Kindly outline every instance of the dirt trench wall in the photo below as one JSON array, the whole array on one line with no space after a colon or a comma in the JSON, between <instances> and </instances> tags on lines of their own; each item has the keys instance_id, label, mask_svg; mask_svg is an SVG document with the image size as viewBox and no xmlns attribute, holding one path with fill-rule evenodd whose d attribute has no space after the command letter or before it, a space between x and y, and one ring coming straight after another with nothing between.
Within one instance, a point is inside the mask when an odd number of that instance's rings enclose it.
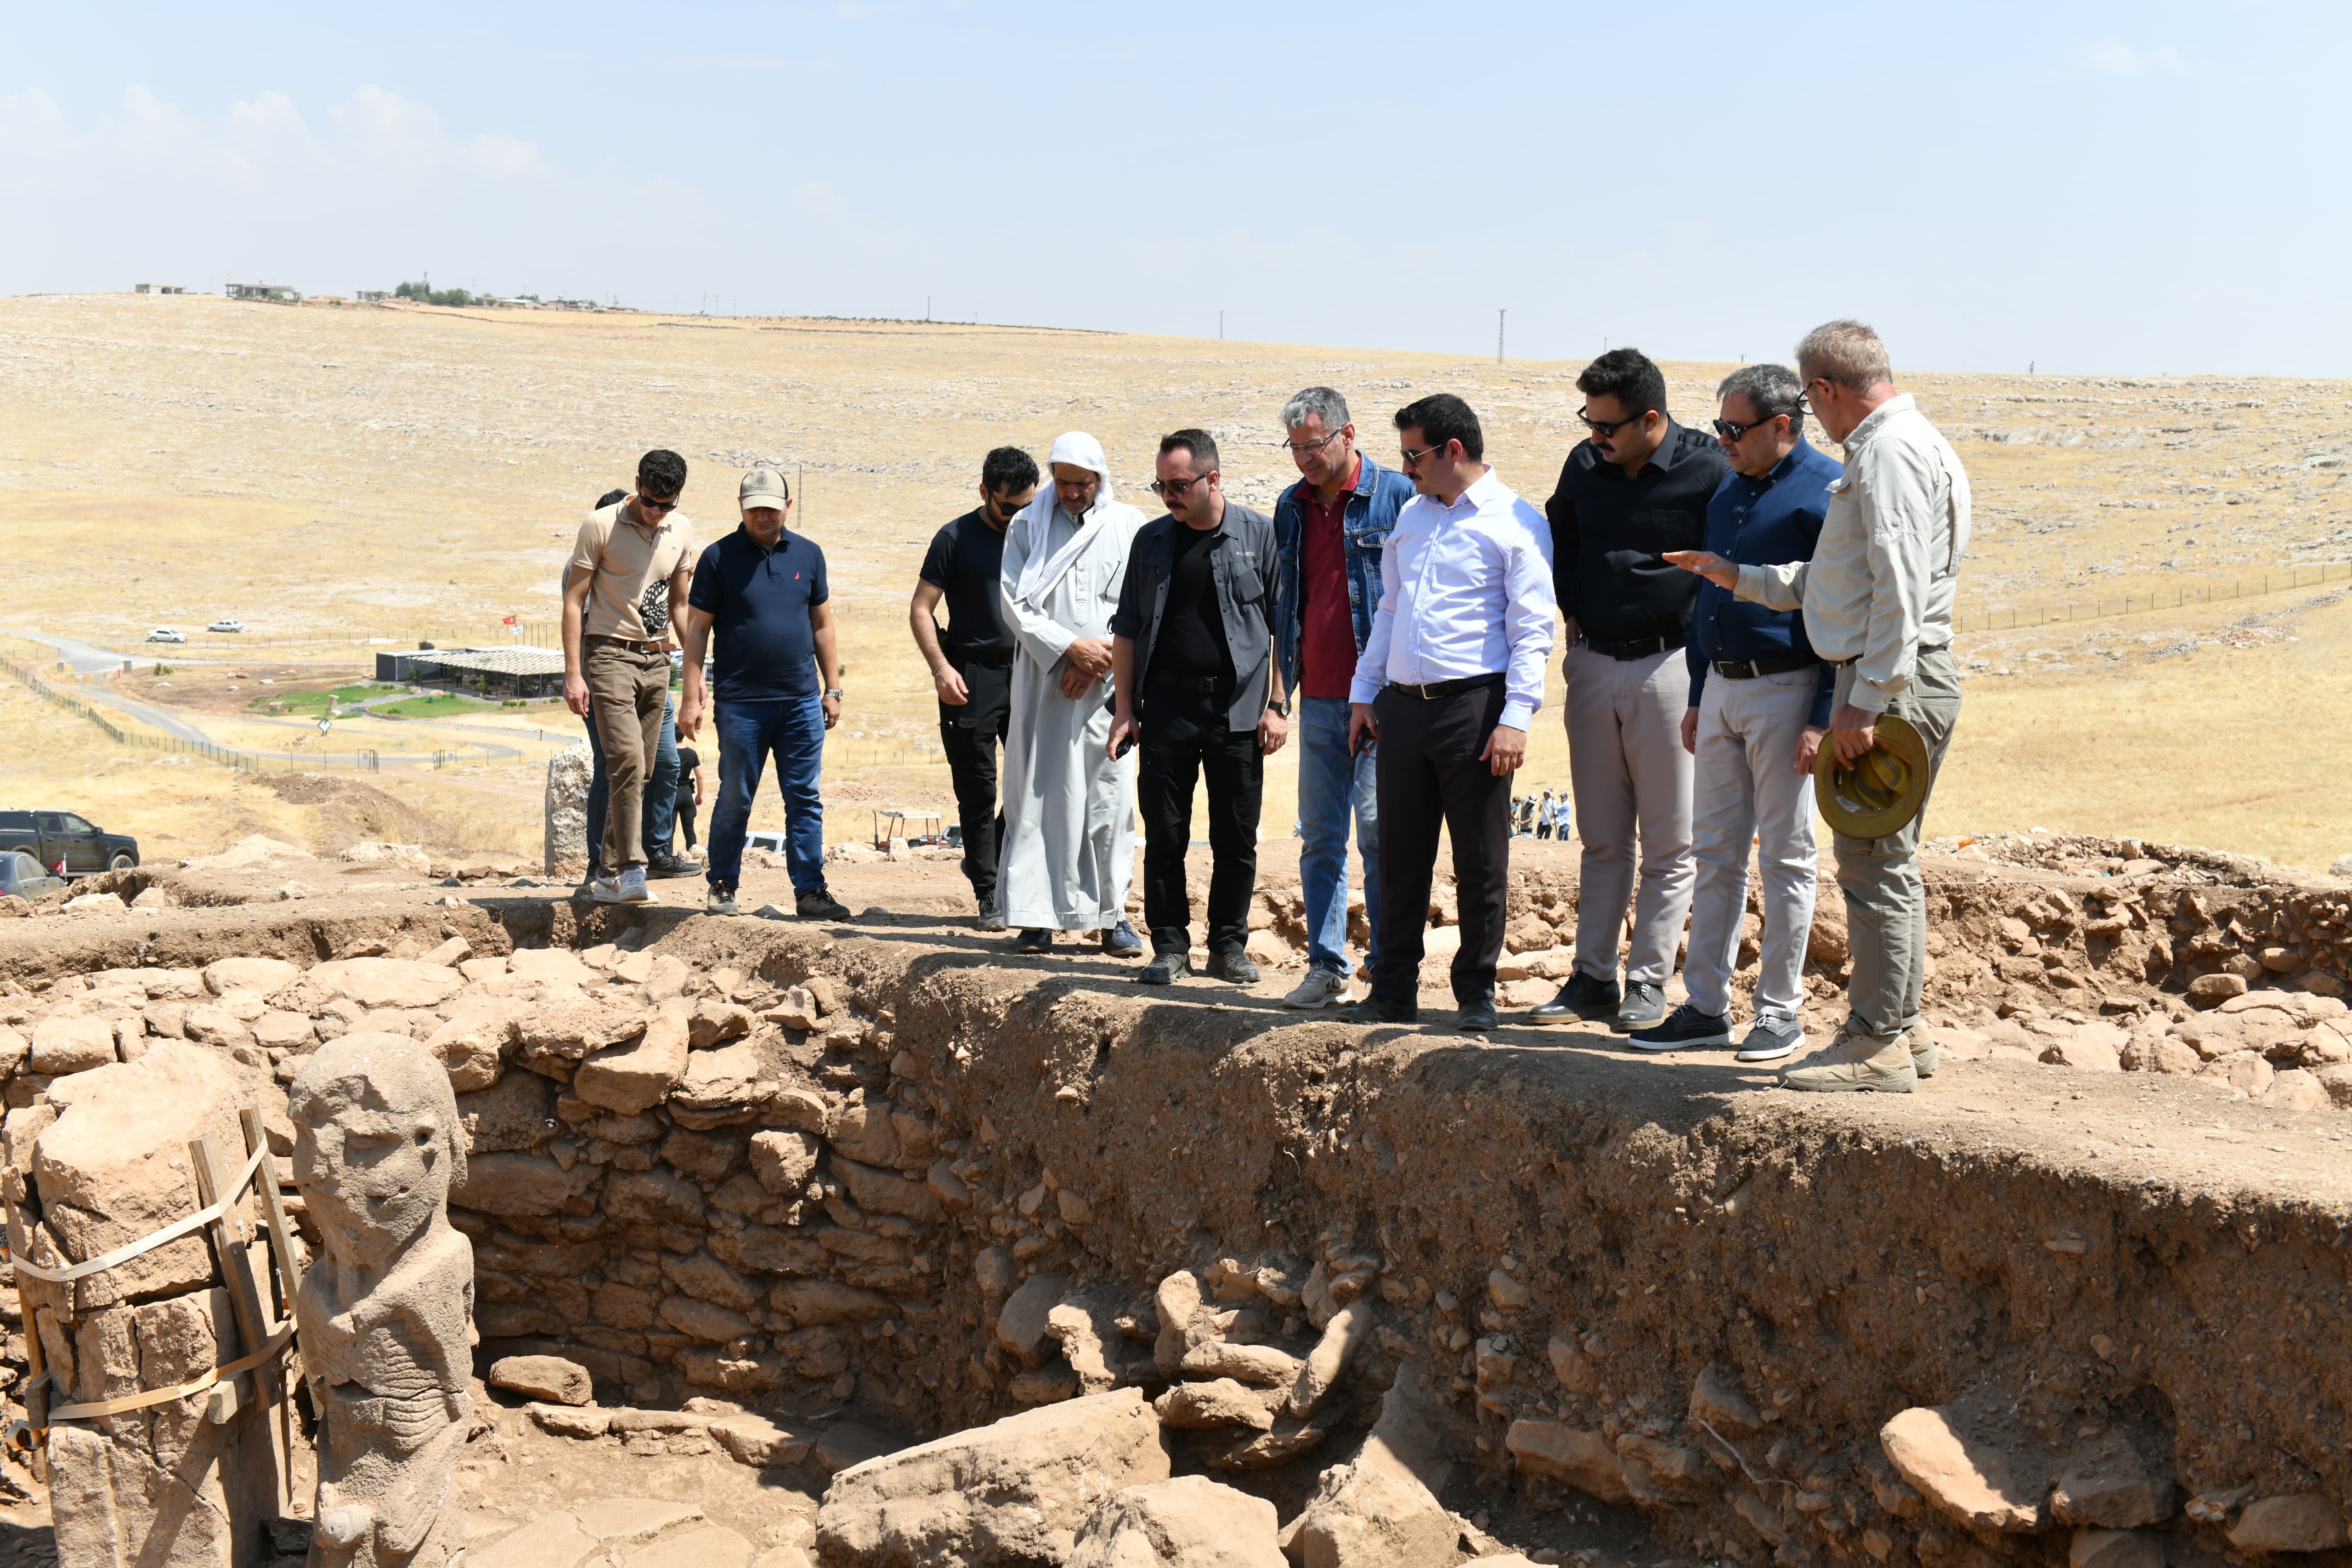
<instances>
[{"instance_id":1,"label":"dirt trench wall","mask_svg":"<svg viewBox=\"0 0 2352 1568\"><path fill-rule=\"evenodd\" d=\"M211 910L141 936L110 929L11 972L47 984L18 1008L159 1026L199 960L225 950L282 956L305 972L215 1041L265 1100L308 1047L261 1044L262 1019L301 1018L315 1036L362 1026L439 1039L461 1092L473 1175L454 1215L475 1242L484 1351L560 1347L588 1363L607 1401L855 1390L926 1436L1124 1379L1160 1386L1153 1286L1180 1268L1203 1280L1227 1335L1306 1354L1339 1300L1364 1300L1373 1321L1316 1430L1176 1434L1189 1463L1244 1470L1295 1455L1307 1470L1344 1454L1400 1363L1432 1368L1453 1457L1492 1486L1578 1510L1622 1500L1674 1542L1740 1560L2052 1561L2067 1537L2046 1505L2023 1532L1969 1531L1895 1476L1878 1434L1906 1408L1999 1405L1998 1436L2025 1470L2053 1477L2119 1444L2163 1480L2161 1527L2212 1538L2247 1499L2352 1494L2341 1343L2347 1315L2345 1205L2087 1166L2069 1150L1925 1097L1901 1105L1790 1102L1728 1068L1682 1072L1512 1029L1489 1043L1307 1021L1203 988L1145 1001L1108 965L982 965L932 933L669 921L523 899L394 918L250 911L244 933ZM2201 911L2127 923L2095 957L2079 877L1938 880L1946 955L1985 966L2031 957L2041 974L1957 992L1970 1005L2165 1007L2146 961L2166 931L2221 932L2239 952L2286 916L2323 933L2339 900L2307 891L2207 887ZM317 963L365 947L411 954L450 928L476 948L462 989L359 1010ZM636 1110L583 1097L582 1061L632 1059L670 1017L676 1071L640 1062ZM2064 1079L2191 1116L2212 1089L2133 1073ZM47 1087L26 1059L8 1084L12 1106ZM1546 889L1520 888L1514 917L1533 913Z\"/></svg>"}]
</instances>

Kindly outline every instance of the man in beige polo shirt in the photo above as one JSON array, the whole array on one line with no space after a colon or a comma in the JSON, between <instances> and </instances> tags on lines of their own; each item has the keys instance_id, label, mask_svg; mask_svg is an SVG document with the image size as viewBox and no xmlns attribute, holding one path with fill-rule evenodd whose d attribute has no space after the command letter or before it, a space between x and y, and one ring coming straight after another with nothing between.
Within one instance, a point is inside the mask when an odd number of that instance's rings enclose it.
<instances>
[{"instance_id":1,"label":"man in beige polo shirt","mask_svg":"<svg viewBox=\"0 0 2352 1568\"><path fill-rule=\"evenodd\" d=\"M598 902L649 902L641 832L645 788L660 738L668 690L671 605L685 603L693 563L688 521L676 508L688 471L682 457L660 448L645 455L637 469L635 493L594 512L582 524L567 573L562 621L567 706L583 719L593 713L609 778L609 805L602 839L604 860L591 886Z\"/></svg>"}]
</instances>

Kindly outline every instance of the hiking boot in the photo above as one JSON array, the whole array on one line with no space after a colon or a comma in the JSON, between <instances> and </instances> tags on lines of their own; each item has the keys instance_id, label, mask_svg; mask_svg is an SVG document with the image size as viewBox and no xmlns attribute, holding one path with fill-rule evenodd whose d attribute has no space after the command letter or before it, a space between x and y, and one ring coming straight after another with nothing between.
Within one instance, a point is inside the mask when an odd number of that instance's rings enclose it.
<instances>
[{"instance_id":1,"label":"hiking boot","mask_svg":"<svg viewBox=\"0 0 2352 1568\"><path fill-rule=\"evenodd\" d=\"M1348 977L1322 969L1310 969L1301 983L1283 998L1283 1006L1297 1010L1318 1010L1336 1004L1344 1004L1349 1001L1349 984Z\"/></svg>"},{"instance_id":2,"label":"hiking boot","mask_svg":"<svg viewBox=\"0 0 2352 1568\"><path fill-rule=\"evenodd\" d=\"M1749 1032L1742 1040L1735 1059L1740 1062L1760 1062L1785 1058L1802 1046L1804 1038L1801 1027L1794 1017L1789 1015L1768 1011L1758 1013Z\"/></svg>"},{"instance_id":3,"label":"hiking boot","mask_svg":"<svg viewBox=\"0 0 2352 1568\"><path fill-rule=\"evenodd\" d=\"M1645 1052L1662 1053L1694 1047L1727 1045L1731 1038L1727 1016L1709 1015L1687 1001L1660 1023L1631 1032L1629 1043Z\"/></svg>"},{"instance_id":4,"label":"hiking boot","mask_svg":"<svg viewBox=\"0 0 2352 1568\"><path fill-rule=\"evenodd\" d=\"M1417 1000L1393 998L1373 994L1363 998L1340 1016L1342 1022L1356 1025L1374 1025L1417 1022Z\"/></svg>"},{"instance_id":5,"label":"hiking boot","mask_svg":"<svg viewBox=\"0 0 2352 1568\"><path fill-rule=\"evenodd\" d=\"M1053 946L1053 931L1045 928L1025 928L1019 932L1013 946L1013 952L1018 954L1041 954L1049 952Z\"/></svg>"},{"instance_id":6,"label":"hiking boot","mask_svg":"<svg viewBox=\"0 0 2352 1568\"><path fill-rule=\"evenodd\" d=\"M631 866L622 870L618 879L616 902L640 904L655 901L647 887L644 868Z\"/></svg>"},{"instance_id":7,"label":"hiking boot","mask_svg":"<svg viewBox=\"0 0 2352 1568\"><path fill-rule=\"evenodd\" d=\"M1238 984L1255 984L1262 978L1259 966L1240 949L1229 948L1212 952L1206 971L1211 976Z\"/></svg>"},{"instance_id":8,"label":"hiking boot","mask_svg":"<svg viewBox=\"0 0 2352 1568\"><path fill-rule=\"evenodd\" d=\"M1150 963L1135 975L1136 981L1142 984L1161 985L1170 984L1191 973L1189 952L1182 950L1164 950L1154 954Z\"/></svg>"},{"instance_id":9,"label":"hiking boot","mask_svg":"<svg viewBox=\"0 0 2352 1568\"><path fill-rule=\"evenodd\" d=\"M1613 979L1601 979L1579 972L1571 975L1552 1001L1538 1005L1530 1011L1529 1022L1540 1024L1612 1017L1621 1006L1620 988Z\"/></svg>"},{"instance_id":10,"label":"hiking boot","mask_svg":"<svg viewBox=\"0 0 2352 1568\"><path fill-rule=\"evenodd\" d=\"M1642 982L1629 982L1624 988L1623 999L1612 1021L1612 1028L1617 1033L1630 1033L1662 1024L1666 1016L1664 989L1659 985Z\"/></svg>"},{"instance_id":11,"label":"hiking boot","mask_svg":"<svg viewBox=\"0 0 2352 1568\"><path fill-rule=\"evenodd\" d=\"M1908 1047L1901 1037L1883 1042L1849 1024L1834 1043L1801 1066L1782 1071L1780 1086L1793 1090L1810 1092L1912 1092L1918 1083Z\"/></svg>"},{"instance_id":12,"label":"hiking boot","mask_svg":"<svg viewBox=\"0 0 2352 1568\"><path fill-rule=\"evenodd\" d=\"M795 907L797 915L803 919L836 921L849 919L852 912L849 908L834 900L825 888L822 886L797 894Z\"/></svg>"},{"instance_id":13,"label":"hiking boot","mask_svg":"<svg viewBox=\"0 0 2352 1568\"><path fill-rule=\"evenodd\" d=\"M1099 940L1101 950L1109 956L1122 958L1139 956L1145 950L1144 943L1127 919L1121 919L1115 926L1102 931Z\"/></svg>"},{"instance_id":14,"label":"hiking boot","mask_svg":"<svg viewBox=\"0 0 2352 1568\"><path fill-rule=\"evenodd\" d=\"M714 886L709 889L706 901L706 913L715 916L732 917L740 913L735 899L736 890L731 888Z\"/></svg>"},{"instance_id":15,"label":"hiking boot","mask_svg":"<svg viewBox=\"0 0 2352 1568\"><path fill-rule=\"evenodd\" d=\"M661 849L649 854L646 868L647 877L657 879L688 878L699 875L705 869L700 863L681 857L667 849Z\"/></svg>"},{"instance_id":16,"label":"hiking boot","mask_svg":"<svg viewBox=\"0 0 2352 1568\"><path fill-rule=\"evenodd\" d=\"M1931 1030L1923 1018L1905 1033L1904 1039L1909 1049L1914 1068L1918 1079L1923 1080L1933 1078L1939 1064L1939 1053Z\"/></svg>"}]
</instances>

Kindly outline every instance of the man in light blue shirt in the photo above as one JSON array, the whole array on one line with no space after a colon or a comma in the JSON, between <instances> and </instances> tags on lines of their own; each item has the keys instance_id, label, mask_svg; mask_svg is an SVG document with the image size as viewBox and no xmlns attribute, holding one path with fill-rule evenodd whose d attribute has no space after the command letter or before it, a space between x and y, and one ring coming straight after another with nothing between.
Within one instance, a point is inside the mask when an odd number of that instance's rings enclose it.
<instances>
[{"instance_id":1,"label":"man in light blue shirt","mask_svg":"<svg viewBox=\"0 0 2352 1568\"><path fill-rule=\"evenodd\" d=\"M1541 513L1504 485L1483 460L1483 434L1475 414L1458 396L1439 393L1396 413L1403 468L1416 487L1381 554L1381 598L1351 684L1350 750L1377 742L1377 786L1386 821L1380 843L1381 907L1373 912L1378 936L1370 994L1346 1016L1359 1025L1413 1021L1440 821L1454 845L1461 941L1450 976L1465 1033L1496 1027L1495 981L1505 926L1511 780L1524 759L1528 728L1540 703L1556 622L1548 527Z\"/></svg>"}]
</instances>

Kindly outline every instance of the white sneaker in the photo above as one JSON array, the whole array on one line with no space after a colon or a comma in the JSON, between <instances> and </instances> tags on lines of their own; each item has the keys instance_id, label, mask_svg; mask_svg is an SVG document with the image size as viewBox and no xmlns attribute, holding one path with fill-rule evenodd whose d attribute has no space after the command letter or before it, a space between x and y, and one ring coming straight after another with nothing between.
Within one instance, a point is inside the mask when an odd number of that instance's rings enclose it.
<instances>
[{"instance_id":1,"label":"white sneaker","mask_svg":"<svg viewBox=\"0 0 2352 1568\"><path fill-rule=\"evenodd\" d=\"M1287 1008L1301 1010L1319 1009L1349 1001L1349 984L1348 977L1318 968L1310 968L1302 982L1283 998L1283 1005Z\"/></svg>"},{"instance_id":2,"label":"white sneaker","mask_svg":"<svg viewBox=\"0 0 2352 1568\"><path fill-rule=\"evenodd\" d=\"M642 867L629 867L622 871L618 879L616 902L641 904L653 901L652 895L647 886L646 873Z\"/></svg>"},{"instance_id":3,"label":"white sneaker","mask_svg":"<svg viewBox=\"0 0 2352 1568\"><path fill-rule=\"evenodd\" d=\"M592 877L590 884L590 895L594 901L605 903L615 903L624 901L619 877L599 874Z\"/></svg>"},{"instance_id":4,"label":"white sneaker","mask_svg":"<svg viewBox=\"0 0 2352 1568\"><path fill-rule=\"evenodd\" d=\"M1757 1014L1751 1029L1742 1041L1734 1059L1742 1062L1758 1062L1781 1059L1790 1056L1805 1043L1801 1026L1794 1017L1781 1013L1767 1011Z\"/></svg>"}]
</instances>

